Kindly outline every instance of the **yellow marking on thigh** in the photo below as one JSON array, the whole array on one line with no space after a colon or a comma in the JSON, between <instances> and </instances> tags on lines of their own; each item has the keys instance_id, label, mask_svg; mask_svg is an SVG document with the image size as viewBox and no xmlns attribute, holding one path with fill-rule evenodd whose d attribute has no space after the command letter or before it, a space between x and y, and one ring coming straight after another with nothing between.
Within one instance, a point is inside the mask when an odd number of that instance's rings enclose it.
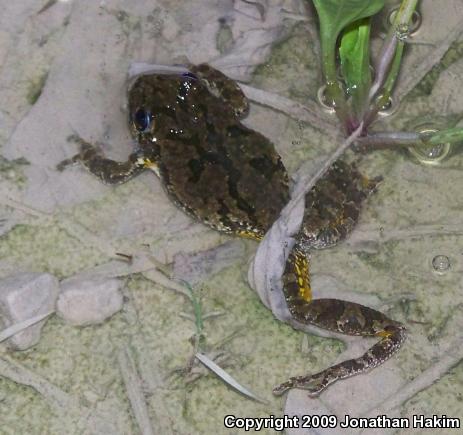
<instances>
[{"instance_id":1,"label":"yellow marking on thigh","mask_svg":"<svg viewBox=\"0 0 463 435\"><path fill-rule=\"evenodd\" d=\"M241 230L236 232L237 235L244 238L247 238L259 241L262 240L262 236L259 232L250 230Z\"/></svg>"},{"instance_id":2,"label":"yellow marking on thigh","mask_svg":"<svg viewBox=\"0 0 463 435\"><path fill-rule=\"evenodd\" d=\"M378 184L378 182L367 177L368 176L361 175L360 182L362 189L367 190L371 190L377 186Z\"/></svg>"},{"instance_id":3,"label":"yellow marking on thigh","mask_svg":"<svg viewBox=\"0 0 463 435\"><path fill-rule=\"evenodd\" d=\"M137 164L145 168L153 171L154 172L159 176L159 167L157 163L148 158L144 157L139 157L137 160Z\"/></svg>"},{"instance_id":4,"label":"yellow marking on thigh","mask_svg":"<svg viewBox=\"0 0 463 435\"><path fill-rule=\"evenodd\" d=\"M384 330L376 333L375 335L382 338L390 338L393 334L394 333Z\"/></svg>"},{"instance_id":5,"label":"yellow marking on thigh","mask_svg":"<svg viewBox=\"0 0 463 435\"><path fill-rule=\"evenodd\" d=\"M312 299L312 295L309 278L309 265L308 260L305 254L299 251L295 252L295 260L294 264L297 281L299 288L299 293L302 299L309 303Z\"/></svg>"},{"instance_id":6,"label":"yellow marking on thigh","mask_svg":"<svg viewBox=\"0 0 463 435\"><path fill-rule=\"evenodd\" d=\"M294 254L295 259L294 264L295 273L297 278L297 282L299 289L299 294L306 302L310 302L312 299L312 295L309 278L309 266L307 256L301 251L297 250ZM248 238L259 241L262 240L263 237L261 233L257 231L247 230L241 230L236 232L236 234L242 237Z\"/></svg>"}]
</instances>

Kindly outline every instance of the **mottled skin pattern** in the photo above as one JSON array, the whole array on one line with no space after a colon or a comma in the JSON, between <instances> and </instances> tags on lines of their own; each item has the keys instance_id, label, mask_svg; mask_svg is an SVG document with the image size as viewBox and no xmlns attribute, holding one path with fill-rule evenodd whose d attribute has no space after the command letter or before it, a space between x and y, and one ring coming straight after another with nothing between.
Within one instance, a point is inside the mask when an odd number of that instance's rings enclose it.
<instances>
[{"instance_id":1,"label":"mottled skin pattern","mask_svg":"<svg viewBox=\"0 0 463 435\"><path fill-rule=\"evenodd\" d=\"M301 255L293 252L287 262L283 278L287 304L294 319L301 323L305 323L315 325L331 331L352 335L369 336L376 336L382 339L359 358L344 361L316 374L293 377L273 389L274 394L280 395L292 388L299 388L308 390L310 396L316 396L328 386L335 381L361 373L380 365L398 351L406 337L406 332L403 325L390 319L381 312L359 304L335 299L314 299L308 302L301 296L301 291L294 265L303 260Z\"/></svg>"},{"instance_id":2,"label":"mottled skin pattern","mask_svg":"<svg viewBox=\"0 0 463 435\"><path fill-rule=\"evenodd\" d=\"M301 247L306 250L326 248L335 245L349 234L358 220L361 205L370 193L374 191L381 177L370 180L362 176L353 166L339 160L327 175L321 179L306 196L304 222L300 239Z\"/></svg>"},{"instance_id":3,"label":"mottled skin pattern","mask_svg":"<svg viewBox=\"0 0 463 435\"><path fill-rule=\"evenodd\" d=\"M130 128L140 147L124 162L116 162L106 158L92 145L78 138L81 148L80 154L60 165L61 169L70 162L80 161L87 169L108 184L123 183L147 168L154 170L160 177L169 195L178 206L197 219L217 230L260 240L277 218L289 198L288 175L272 143L261 134L242 125L239 120L248 113L248 103L238 85L218 71L204 64L190 67L190 74L151 74L138 77L129 90ZM376 310L350 302L333 299L312 300L308 272L308 254L311 249L330 246L345 238L356 223L362 203L375 188L378 180L367 180L351 165L340 161L334 165L307 195L304 221L295 246L289 257L283 277L283 287L289 310L296 321L347 334L366 336L377 336L382 339L360 358L341 363L314 375L295 377L274 389L276 395L294 387L307 389L313 395L318 394L332 382L367 370L380 364L398 350L405 337L405 328Z\"/></svg>"}]
</instances>

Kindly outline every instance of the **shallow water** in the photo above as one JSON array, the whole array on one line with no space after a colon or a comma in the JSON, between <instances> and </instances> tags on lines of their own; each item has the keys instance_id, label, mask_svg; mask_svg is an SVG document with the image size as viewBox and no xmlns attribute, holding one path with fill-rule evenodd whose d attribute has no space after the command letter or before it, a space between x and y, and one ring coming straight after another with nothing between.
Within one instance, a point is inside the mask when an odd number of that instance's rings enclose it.
<instances>
[{"instance_id":1,"label":"shallow water","mask_svg":"<svg viewBox=\"0 0 463 435\"><path fill-rule=\"evenodd\" d=\"M65 140L74 131L92 141L105 142L108 155L123 159L132 146L124 117L126 71L132 61L167 64L210 61L232 77L303 104L314 102L321 79L313 24L295 18L309 12L300 1L275 1L266 9L244 1L196 1L157 0L129 6L124 1L55 1L39 3L30 0L6 5L0 21L0 152L9 162L0 159L0 276L19 270L47 271L63 279L114 259L116 252L131 254L147 249L160 263L171 263L176 253L206 250L230 239L190 220L169 201L154 174L145 174L118 188L104 186L77 166L61 174L54 169L57 162L75 153L75 145ZM188 434L239 433L223 426L224 415L263 416L284 414L285 400L271 396L271 388L290 375L315 372L332 364L346 347L339 341L304 334L276 321L245 282L249 260L257 246L251 241L240 241L246 254L215 275L203 275L200 285L204 313L220 311L224 314L205 321L207 352L225 352L221 365L243 384L268 401L265 405L244 398L199 365L190 376L175 375L173 369L185 367L194 350L190 341L195 331L195 323L181 314L193 315L192 303L151 272L127 276L124 309L102 325L82 328L73 327L52 316L42 331L41 342L26 352L11 352L3 345L1 358L8 364L17 363L64 391L77 403L64 412L49 393L40 393L8 375L4 365L0 374L0 432L8 434L139 433L120 372L119 351L129 347L143 384L148 411L155 432ZM314 253L311 264L315 283L335 283L346 290L390 302L388 314L406 324L411 334L401 351L390 362L366 375L340 382L319 401L310 401L303 392L292 394L285 412L317 413L322 405L333 412L365 413L364 399L378 407L386 400L385 383L396 397L414 379L452 353L446 350L451 343L461 344L462 270L463 154L457 152L440 166L419 165L406 151L384 151L367 154L359 165L370 176L384 176L377 193L368 202L352 238L336 247ZM457 123L463 115L462 70L461 40L401 103L397 112L374 127L380 130L405 130L425 120ZM291 173L304 161L325 155L335 147L330 134L266 106L253 104L246 124L272 139ZM436 382L423 388L384 412L394 417L441 414L463 418L463 370L455 351L454 366ZM423 25L415 37L419 44L409 47L401 79L402 84L463 17L461 0L448 1L437 10L432 1L422 1ZM439 255L447 256L451 267L436 272L432 260ZM282 8L292 13L292 19L283 17ZM421 432L404 428L400 434Z\"/></svg>"}]
</instances>

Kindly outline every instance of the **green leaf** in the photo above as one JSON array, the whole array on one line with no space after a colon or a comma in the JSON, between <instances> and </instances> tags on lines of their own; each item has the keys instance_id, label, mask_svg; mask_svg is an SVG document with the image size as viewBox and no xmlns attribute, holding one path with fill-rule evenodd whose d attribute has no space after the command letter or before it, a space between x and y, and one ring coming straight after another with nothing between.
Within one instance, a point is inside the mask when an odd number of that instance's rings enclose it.
<instances>
[{"instance_id":1,"label":"green leaf","mask_svg":"<svg viewBox=\"0 0 463 435\"><path fill-rule=\"evenodd\" d=\"M313 0L316 9L319 17L320 25L321 43L323 55L323 61L327 82L332 82L336 80L335 55L336 42L342 30L347 26L355 21L372 16L381 10L384 5L384 0Z\"/></svg>"},{"instance_id":2,"label":"green leaf","mask_svg":"<svg viewBox=\"0 0 463 435\"><path fill-rule=\"evenodd\" d=\"M352 105L357 118L361 119L367 104L369 91L371 84L370 58L369 53L370 24L370 18L365 18L351 24L344 29L339 50L341 66L341 73L346 83L348 95L352 97Z\"/></svg>"},{"instance_id":3,"label":"green leaf","mask_svg":"<svg viewBox=\"0 0 463 435\"><path fill-rule=\"evenodd\" d=\"M350 113L342 87L337 81L336 72L336 44L339 36L343 29L350 24L363 18L370 17L382 9L384 5L384 0L312 0L319 16L320 28L320 36L321 44L323 69L326 83L326 97L328 102L333 102L337 114L346 127L349 132L353 124L355 126L354 114Z\"/></svg>"}]
</instances>

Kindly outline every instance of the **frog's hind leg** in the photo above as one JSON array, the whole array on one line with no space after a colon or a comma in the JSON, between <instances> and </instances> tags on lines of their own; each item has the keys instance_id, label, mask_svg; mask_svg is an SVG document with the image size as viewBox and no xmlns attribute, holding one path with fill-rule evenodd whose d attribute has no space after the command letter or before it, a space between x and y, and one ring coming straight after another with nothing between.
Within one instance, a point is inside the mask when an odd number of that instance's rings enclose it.
<instances>
[{"instance_id":1,"label":"frog's hind leg","mask_svg":"<svg viewBox=\"0 0 463 435\"><path fill-rule=\"evenodd\" d=\"M212 94L222 99L230 105L238 119L244 118L249 113L249 101L237 83L218 70L207 64L202 64L198 65L191 65L188 69L204 83Z\"/></svg>"},{"instance_id":2,"label":"frog's hind leg","mask_svg":"<svg viewBox=\"0 0 463 435\"><path fill-rule=\"evenodd\" d=\"M300 276L300 272L305 272L301 265L308 265L304 254L296 247L288 260L283 278L285 295L288 307L294 319L298 322L313 325L328 330L349 335L370 336L377 336L381 340L371 347L368 351L358 358L347 360L326 369L316 374L293 377L273 390L274 394L279 395L292 388L298 388L308 390L311 396L316 396L332 383L338 380L365 372L381 364L399 350L406 336L405 328L401 323L391 320L381 312L359 304L335 299L310 299L310 289L308 276Z\"/></svg>"},{"instance_id":3,"label":"frog's hind leg","mask_svg":"<svg viewBox=\"0 0 463 435\"><path fill-rule=\"evenodd\" d=\"M75 135L68 138L78 143L80 147L80 152L70 159L66 159L57 165L57 169L61 171L68 165L79 162L90 172L102 180L106 184L120 184L125 182L142 172L145 168L156 169L154 163L139 152L132 153L126 162L119 162L106 158L97 147L87 142Z\"/></svg>"}]
</instances>

